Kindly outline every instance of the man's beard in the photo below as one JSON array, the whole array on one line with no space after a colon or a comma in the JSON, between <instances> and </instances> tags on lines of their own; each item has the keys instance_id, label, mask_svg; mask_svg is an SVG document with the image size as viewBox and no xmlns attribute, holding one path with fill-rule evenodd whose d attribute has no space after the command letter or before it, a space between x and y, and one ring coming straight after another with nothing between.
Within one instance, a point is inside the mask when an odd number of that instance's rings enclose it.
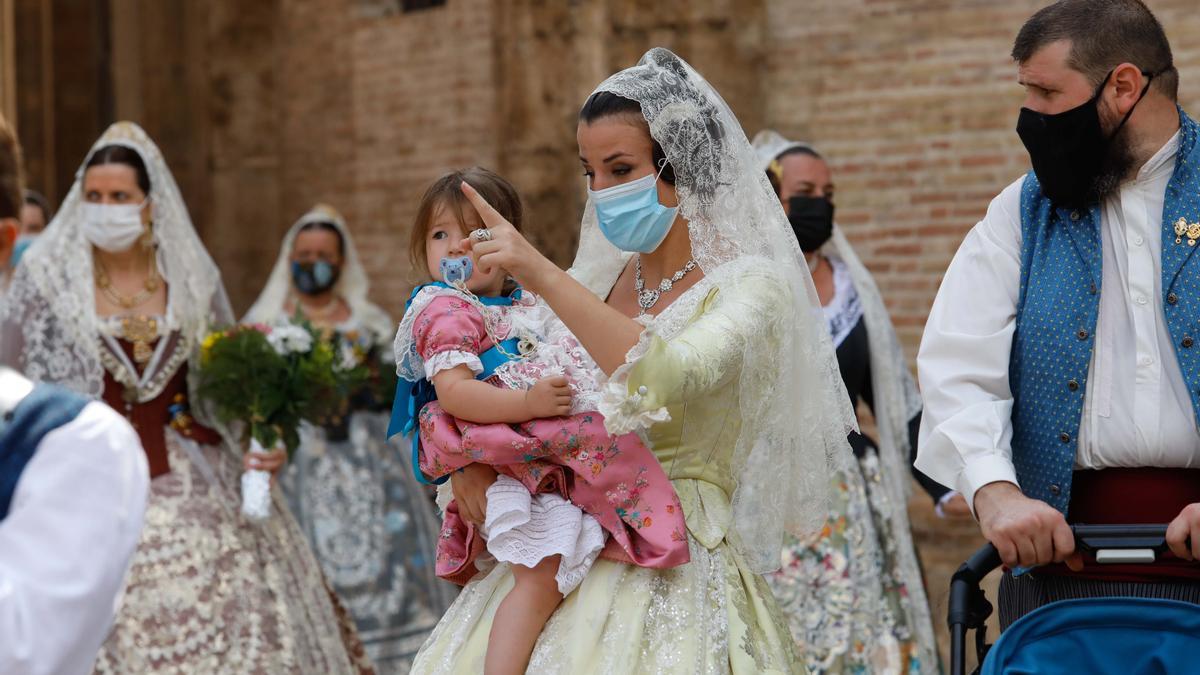
<instances>
[{"instance_id":1,"label":"man's beard","mask_svg":"<svg viewBox=\"0 0 1200 675\"><path fill-rule=\"evenodd\" d=\"M1118 191L1121 185L1129 176L1134 166L1136 159L1133 152L1130 136L1127 132L1129 128L1126 124L1118 132L1108 143L1098 172L1092 183L1089 202L1100 202Z\"/></svg>"}]
</instances>

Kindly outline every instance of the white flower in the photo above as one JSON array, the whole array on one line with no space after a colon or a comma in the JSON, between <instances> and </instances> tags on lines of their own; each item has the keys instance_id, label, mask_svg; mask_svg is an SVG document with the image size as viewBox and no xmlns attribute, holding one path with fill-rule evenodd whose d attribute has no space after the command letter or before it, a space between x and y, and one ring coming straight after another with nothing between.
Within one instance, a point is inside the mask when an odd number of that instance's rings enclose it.
<instances>
[{"instance_id":1,"label":"white flower","mask_svg":"<svg viewBox=\"0 0 1200 675\"><path fill-rule=\"evenodd\" d=\"M284 324L273 328L267 337L268 341L278 354L285 356L291 353L307 353L312 349L313 341L311 334L302 327L289 324Z\"/></svg>"},{"instance_id":2,"label":"white flower","mask_svg":"<svg viewBox=\"0 0 1200 675\"><path fill-rule=\"evenodd\" d=\"M343 370L351 370L359 365L359 357L354 345L348 342L342 342L340 350L340 368Z\"/></svg>"},{"instance_id":3,"label":"white flower","mask_svg":"<svg viewBox=\"0 0 1200 675\"><path fill-rule=\"evenodd\" d=\"M604 417L605 430L614 437L632 432L641 432L647 430L654 424L670 421L671 417L666 407L660 407L656 409L646 409L644 402L645 390L629 395L624 383L609 381L604 389L599 400L598 410Z\"/></svg>"}]
</instances>

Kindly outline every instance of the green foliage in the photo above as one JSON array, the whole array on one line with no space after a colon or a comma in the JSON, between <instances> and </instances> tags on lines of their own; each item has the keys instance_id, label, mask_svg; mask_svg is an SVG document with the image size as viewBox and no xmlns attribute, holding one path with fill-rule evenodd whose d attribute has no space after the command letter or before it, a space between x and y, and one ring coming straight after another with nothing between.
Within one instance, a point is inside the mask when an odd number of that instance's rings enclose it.
<instances>
[{"instance_id":1,"label":"green foliage","mask_svg":"<svg viewBox=\"0 0 1200 675\"><path fill-rule=\"evenodd\" d=\"M250 435L266 448L275 447L282 441L290 456L299 445L299 428L302 421L318 422L338 413L345 404L347 395L364 376L359 367L342 368L334 344L306 323L298 326L272 329L261 326L239 326L210 334L203 343L201 352L198 395L211 403L219 420L224 423L244 422ZM285 330L294 335L297 327L309 336L312 345L306 350L298 350L295 344L286 344L277 349L268 337L270 330Z\"/></svg>"}]
</instances>

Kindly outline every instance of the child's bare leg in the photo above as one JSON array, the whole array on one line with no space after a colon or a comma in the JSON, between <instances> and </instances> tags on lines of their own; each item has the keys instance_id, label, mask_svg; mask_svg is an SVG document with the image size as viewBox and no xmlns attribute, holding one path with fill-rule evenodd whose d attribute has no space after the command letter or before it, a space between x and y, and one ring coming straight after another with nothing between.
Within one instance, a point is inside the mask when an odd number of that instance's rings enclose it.
<instances>
[{"instance_id":1,"label":"child's bare leg","mask_svg":"<svg viewBox=\"0 0 1200 675\"><path fill-rule=\"evenodd\" d=\"M561 556L556 555L544 559L533 568L516 565L512 566L515 582L513 587L502 601L493 619L485 660L485 675L519 675L525 672L535 644L544 626L563 598L559 591L555 575L560 566Z\"/></svg>"}]
</instances>

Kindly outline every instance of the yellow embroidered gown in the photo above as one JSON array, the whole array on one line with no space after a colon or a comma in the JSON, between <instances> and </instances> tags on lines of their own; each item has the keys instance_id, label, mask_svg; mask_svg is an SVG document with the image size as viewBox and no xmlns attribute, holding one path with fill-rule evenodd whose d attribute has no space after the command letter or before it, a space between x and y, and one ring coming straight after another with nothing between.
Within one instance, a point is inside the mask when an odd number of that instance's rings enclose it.
<instances>
[{"instance_id":1,"label":"yellow embroidered gown","mask_svg":"<svg viewBox=\"0 0 1200 675\"><path fill-rule=\"evenodd\" d=\"M730 499L734 486L731 463L740 428L737 376L741 355L735 344L754 311L765 311L781 298L775 288L743 283L736 292L722 292L705 279L674 302L684 304L690 295L695 308L673 338L651 337L646 350L628 372L627 393L640 393L634 414L649 414L665 405L671 420L653 424L645 434L682 501L692 562L671 570L648 569L599 559L578 589L566 597L540 636L528 669L528 673L788 673L805 671L794 652L790 633L762 576L752 573L728 541L733 516ZM470 581L418 654L413 673L482 673L492 617L513 582L509 566L500 565Z\"/></svg>"}]
</instances>

